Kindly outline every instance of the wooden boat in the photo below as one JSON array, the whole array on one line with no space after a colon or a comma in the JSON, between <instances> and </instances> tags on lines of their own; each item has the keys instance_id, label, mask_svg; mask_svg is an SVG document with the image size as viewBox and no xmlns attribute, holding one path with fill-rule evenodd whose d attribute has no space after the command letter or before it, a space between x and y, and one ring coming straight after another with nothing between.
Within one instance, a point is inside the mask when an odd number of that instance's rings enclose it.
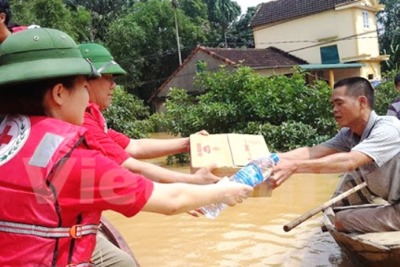
<instances>
[{"instance_id":1,"label":"wooden boat","mask_svg":"<svg viewBox=\"0 0 400 267\"><path fill-rule=\"evenodd\" d=\"M139 267L140 265L136 259L132 251L127 243L119 231L103 216L102 215L100 230L109 241L119 248L124 251L131 256L134 260L136 264L135 266Z\"/></svg>"},{"instance_id":2,"label":"wooden boat","mask_svg":"<svg viewBox=\"0 0 400 267\"><path fill-rule=\"evenodd\" d=\"M361 234L351 233L349 234L337 231L329 218L329 215L332 211L337 213L338 207L331 210L333 211L326 210L323 215L324 229L328 230L331 235L346 255L356 266L371 267L393 267L400 266L400 231L384 232ZM354 206L350 208L363 208Z\"/></svg>"},{"instance_id":3,"label":"wooden boat","mask_svg":"<svg viewBox=\"0 0 400 267\"><path fill-rule=\"evenodd\" d=\"M323 222L322 231L328 231L346 255L356 266L365 267L396 267L400 266L400 231L381 232L361 234L362 233L345 233L337 231L333 222L336 213L346 209L351 209L376 208L388 204L384 200L373 195L368 188L360 173L353 172L343 175L340 183L331 199L320 206L306 213L287 224L282 228L287 232L319 212L323 211Z\"/></svg>"}]
</instances>

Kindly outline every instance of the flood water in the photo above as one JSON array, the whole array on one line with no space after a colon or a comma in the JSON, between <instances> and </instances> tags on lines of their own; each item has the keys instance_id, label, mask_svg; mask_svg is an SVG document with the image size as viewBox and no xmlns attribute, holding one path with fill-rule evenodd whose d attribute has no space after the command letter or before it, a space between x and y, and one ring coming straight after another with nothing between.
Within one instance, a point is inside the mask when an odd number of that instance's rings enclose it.
<instances>
[{"instance_id":1,"label":"flood water","mask_svg":"<svg viewBox=\"0 0 400 267\"><path fill-rule=\"evenodd\" d=\"M271 197L251 198L236 206L227 208L220 216L213 220L202 217L198 218L185 214L170 216L142 212L132 218L126 218L114 212L106 212L105 216L112 222L125 238L142 267L275 267L279 266L288 267L353 267L349 260L341 254L340 249L328 233L322 233L320 229L321 221L321 216L317 215L287 233L282 229L284 225L307 211L320 205L329 199L339 181L339 174L319 175L307 175L294 176L273 192ZM189 165L179 166L167 166L163 157L151 162L175 170L183 172L189 172Z\"/></svg>"}]
</instances>

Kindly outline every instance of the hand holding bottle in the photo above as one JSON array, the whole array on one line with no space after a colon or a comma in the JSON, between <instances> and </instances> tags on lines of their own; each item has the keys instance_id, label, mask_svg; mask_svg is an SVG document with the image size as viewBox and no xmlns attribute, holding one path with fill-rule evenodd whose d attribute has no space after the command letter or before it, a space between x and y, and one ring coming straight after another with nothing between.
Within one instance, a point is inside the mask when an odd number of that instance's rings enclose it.
<instances>
[{"instance_id":1,"label":"hand holding bottle","mask_svg":"<svg viewBox=\"0 0 400 267\"><path fill-rule=\"evenodd\" d=\"M253 187L252 187L248 185L236 183L233 183L226 177L215 185L223 187L225 189L225 193L220 196L219 202L229 206L233 206L239 203L243 202L243 199L247 199L251 194L253 191Z\"/></svg>"},{"instance_id":2,"label":"hand holding bottle","mask_svg":"<svg viewBox=\"0 0 400 267\"><path fill-rule=\"evenodd\" d=\"M252 161L229 178L229 181L235 182L239 184L245 184L254 187L259 184L267 180L270 176L272 172L273 168L279 160L278 154L272 153L267 156L261 157ZM212 205L207 206L200 209L203 214L208 218L216 218L222 211L226 207L226 203L217 203ZM223 183L224 179L217 184L223 184L225 187L229 184L236 184L234 183Z\"/></svg>"}]
</instances>

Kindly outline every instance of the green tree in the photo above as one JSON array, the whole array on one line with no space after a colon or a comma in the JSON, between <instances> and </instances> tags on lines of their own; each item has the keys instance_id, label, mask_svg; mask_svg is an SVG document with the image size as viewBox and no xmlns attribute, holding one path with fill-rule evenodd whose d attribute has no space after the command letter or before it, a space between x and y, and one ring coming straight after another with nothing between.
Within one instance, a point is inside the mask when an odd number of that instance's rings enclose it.
<instances>
[{"instance_id":1,"label":"green tree","mask_svg":"<svg viewBox=\"0 0 400 267\"><path fill-rule=\"evenodd\" d=\"M186 16L187 16L194 22L200 23L197 25L204 25L205 27L209 27L208 24L209 24L207 14L207 5L201 0L179 0L179 4L178 7L183 10Z\"/></svg>"},{"instance_id":2,"label":"green tree","mask_svg":"<svg viewBox=\"0 0 400 267\"><path fill-rule=\"evenodd\" d=\"M253 48L255 47L254 43L253 30L249 27L251 20L255 13L258 7L249 7L246 14L243 14L238 20L233 22L227 34L228 42L228 47L242 47Z\"/></svg>"},{"instance_id":3,"label":"green tree","mask_svg":"<svg viewBox=\"0 0 400 267\"><path fill-rule=\"evenodd\" d=\"M172 134L186 136L201 129L205 129L211 133L223 133L230 132L263 134L271 148L279 150L293 149L296 145L312 145L326 139L335 133L336 125L332 117L330 101L331 90L325 82L321 81L311 86L307 86L305 82L305 74L298 71L291 77L276 75L268 77L257 74L247 67L242 67L231 72L223 68L217 72L202 72L195 79L196 86L205 90L205 94L195 97L189 96L185 90L176 88L172 90L166 103L166 113L157 115L164 128Z\"/></svg>"},{"instance_id":4,"label":"green tree","mask_svg":"<svg viewBox=\"0 0 400 267\"><path fill-rule=\"evenodd\" d=\"M240 14L241 13L241 9L237 2L233 2L230 0L216 0L215 2L217 13L219 16L221 20L221 26L223 31L224 41L224 45L226 49L228 47L227 38L227 32L229 27L236 19Z\"/></svg>"},{"instance_id":5,"label":"green tree","mask_svg":"<svg viewBox=\"0 0 400 267\"><path fill-rule=\"evenodd\" d=\"M390 104L394 101L399 97L399 93L396 89L394 83L394 78L396 74L400 73L400 69L396 69L384 73L383 76L382 83L379 84L375 89L375 101L374 110L380 115L385 115Z\"/></svg>"},{"instance_id":6,"label":"green tree","mask_svg":"<svg viewBox=\"0 0 400 267\"><path fill-rule=\"evenodd\" d=\"M33 1L27 1L11 0L9 1L12 11L12 16L11 20L15 23L19 24L20 25L26 25L37 24L36 17L34 13L32 12L33 6ZM18 12L14 11L18 10Z\"/></svg>"},{"instance_id":7,"label":"green tree","mask_svg":"<svg viewBox=\"0 0 400 267\"><path fill-rule=\"evenodd\" d=\"M42 0L20 1L15 0L11 2L14 19L19 24L27 25L36 24L42 27L55 28L67 33L78 42L80 42L88 39L88 31L91 19L89 12L83 8L78 8L75 10L68 9L62 0ZM14 11L18 9L18 13Z\"/></svg>"},{"instance_id":8,"label":"green tree","mask_svg":"<svg viewBox=\"0 0 400 267\"><path fill-rule=\"evenodd\" d=\"M135 3L139 1L136 0L65 0L65 3L69 5L75 6L80 5L91 11L95 12L102 15L106 15L111 13L115 15L118 15L124 12L129 8Z\"/></svg>"},{"instance_id":9,"label":"green tree","mask_svg":"<svg viewBox=\"0 0 400 267\"><path fill-rule=\"evenodd\" d=\"M121 22L127 25L135 25L135 30L140 31L138 40L132 39L128 40L134 34L129 28L124 29L130 33L123 37L127 43L124 48L128 45L133 47L126 50L121 49L121 54L132 55L136 53L137 57L131 58L125 57L126 62L130 61L130 64L136 64L140 65L135 75L140 78L141 83L140 88L132 87L140 82L138 81L125 85L128 91L138 95L143 99L148 99L152 94L162 83L167 78L174 72L179 65L175 34L174 10L169 0L148 0L150 1L136 3L127 14L122 15L119 20L115 20L110 27L110 32L107 36L110 47L112 42L116 41L120 38L119 33L124 30ZM184 11L178 7L177 14L179 27L180 41L183 48L183 54L187 56L198 43L207 40L207 34L204 30L203 25L194 24L191 18L185 15ZM117 52L113 48L112 53ZM115 58L119 61L121 57ZM138 42L138 47L134 42ZM123 67L128 67L124 63ZM115 32L114 29L120 29Z\"/></svg>"},{"instance_id":10,"label":"green tree","mask_svg":"<svg viewBox=\"0 0 400 267\"><path fill-rule=\"evenodd\" d=\"M134 21L134 14L131 13L124 16L118 17L110 26L106 38L106 45L117 62L127 71L128 75L118 77L117 81L121 84L125 84L127 88L135 88L141 86L142 70L145 65L146 45L147 39L145 31Z\"/></svg>"},{"instance_id":11,"label":"green tree","mask_svg":"<svg viewBox=\"0 0 400 267\"><path fill-rule=\"evenodd\" d=\"M80 6L83 7L90 12L92 19L90 27L86 29L88 31L89 39L92 41L98 41L102 42L106 41L107 30L111 22L118 18L121 14L126 13L129 8L137 1L135 0L66 0L64 1L70 9L75 10L79 9Z\"/></svg>"},{"instance_id":12,"label":"green tree","mask_svg":"<svg viewBox=\"0 0 400 267\"><path fill-rule=\"evenodd\" d=\"M380 4L385 4L385 9L377 14L378 19L378 23L380 30L378 30L381 53L390 55L390 59L382 65L382 70L391 70L400 68L399 61L400 63L400 2L397 0L379 0Z\"/></svg>"},{"instance_id":13,"label":"green tree","mask_svg":"<svg viewBox=\"0 0 400 267\"><path fill-rule=\"evenodd\" d=\"M77 34L75 30L71 24L72 18L71 14L64 4L62 0L34 0L32 8L33 8L33 12L36 16L37 24L43 27L53 28L58 29L67 33L76 40L77 38Z\"/></svg>"},{"instance_id":14,"label":"green tree","mask_svg":"<svg viewBox=\"0 0 400 267\"><path fill-rule=\"evenodd\" d=\"M228 47L227 36L227 32L231 24L237 19L241 12L241 8L236 2L229 0L205 0L208 8L208 16L210 23L211 21L212 26L221 31L222 35L222 39L225 47Z\"/></svg>"},{"instance_id":15,"label":"green tree","mask_svg":"<svg viewBox=\"0 0 400 267\"><path fill-rule=\"evenodd\" d=\"M148 119L150 115L149 109L144 105L142 100L140 100L136 97L129 94L121 87L117 87L114 92L112 105L103 113L107 121L108 127L113 129L124 133L132 138L139 138L148 137L151 132L154 132L154 125L152 120Z\"/></svg>"}]
</instances>

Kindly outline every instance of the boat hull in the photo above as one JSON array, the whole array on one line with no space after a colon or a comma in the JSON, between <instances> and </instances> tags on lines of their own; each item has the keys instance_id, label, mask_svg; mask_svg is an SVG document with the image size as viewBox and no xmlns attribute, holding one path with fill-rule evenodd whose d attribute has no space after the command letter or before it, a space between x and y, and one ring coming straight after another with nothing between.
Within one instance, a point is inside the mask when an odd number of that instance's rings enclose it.
<instances>
[{"instance_id":1,"label":"boat hull","mask_svg":"<svg viewBox=\"0 0 400 267\"><path fill-rule=\"evenodd\" d=\"M400 266L400 238L400 232L396 231L397 232L374 233L370 234L348 234L340 232L334 229L330 229L328 231L350 260L358 266L379 267L391 267Z\"/></svg>"}]
</instances>

